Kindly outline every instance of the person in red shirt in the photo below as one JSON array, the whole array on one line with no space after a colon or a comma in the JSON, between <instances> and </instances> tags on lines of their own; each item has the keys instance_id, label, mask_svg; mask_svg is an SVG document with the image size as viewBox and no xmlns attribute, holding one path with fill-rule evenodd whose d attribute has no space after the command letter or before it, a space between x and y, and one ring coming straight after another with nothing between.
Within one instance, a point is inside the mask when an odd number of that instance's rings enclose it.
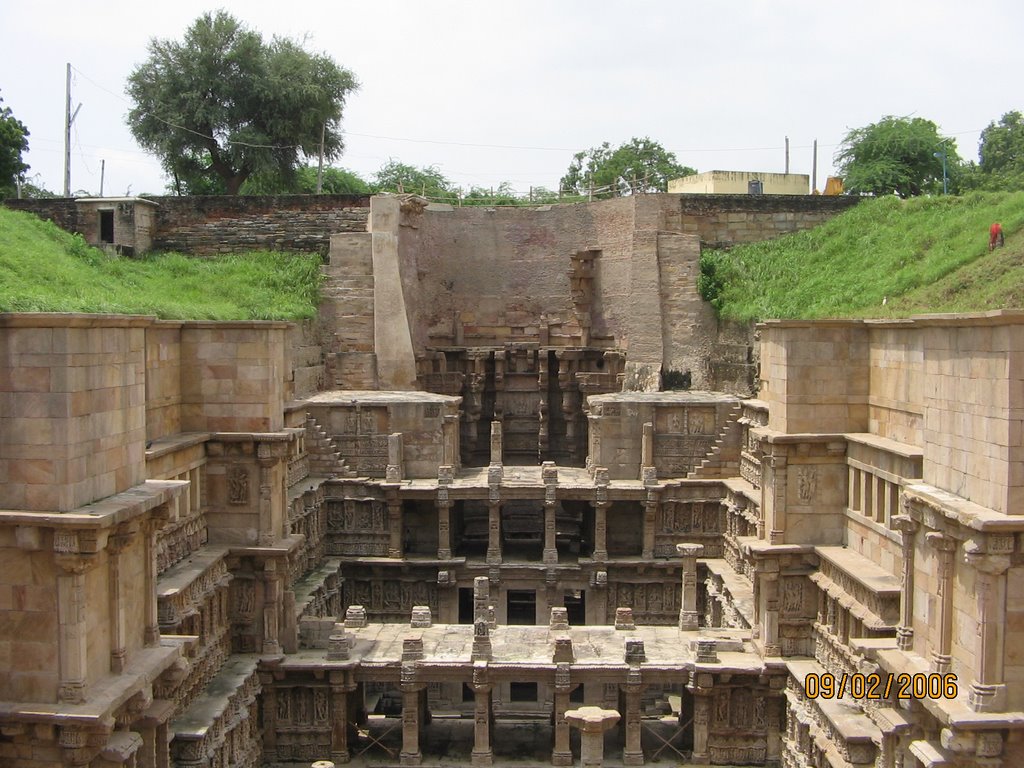
<instances>
[{"instance_id":1,"label":"person in red shirt","mask_svg":"<svg viewBox=\"0 0 1024 768\"><path fill-rule=\"evenodd\" d=\"M1004 245L1004 238L1001 223L996 222L991 225L990 229L989 250L991 251L998 246L1001 247Z\"/></svg>"}]
</instances>

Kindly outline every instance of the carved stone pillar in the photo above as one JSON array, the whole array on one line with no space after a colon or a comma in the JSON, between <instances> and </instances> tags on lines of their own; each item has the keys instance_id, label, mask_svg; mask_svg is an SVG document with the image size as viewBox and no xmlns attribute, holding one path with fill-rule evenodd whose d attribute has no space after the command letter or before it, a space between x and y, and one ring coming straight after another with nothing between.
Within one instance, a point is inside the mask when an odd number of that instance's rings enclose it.
<instances>
[{"instance_id":1,"label":"carved stone pillar","mask_svg":"<svg viewBox=\"0 0 1024 768\"><path fill-rule=\"evenodd\" d=\"M420 714L420 694L423 689L423 685L411 683L401 683L403 701L402 716L402 749L400 753L400 765L420 765L422 758L419 742Z\"/></svg>"},{"instance_id":2,"label":"carved stone pillar","mask_svg":"<svg viewBox=\"0 0 1024 768\"><path fill-rule=\"evenodd\" d=\"M450 465L456 467L461 466L459 438L459 415L449 414L443 417L442 431L443 441L443 464Z\"/></svg>"},{"instance_id":3,"label":"carved stone pillar","mask_svg":"<svg viewBox=\"0 0 1024 768\"><path fill-rule=\"evenodd\" d=\"M694 692L694 725L692 762L696 764L707 764L709 760L708 740L709 736L709 724L711 708L710 696L705 693Z\"/></svg>"},{"instance_id":4,"label":"carved stone pillar","mask_svg":"<svg viewBox=\"0 0 1024 768\"><path fill-rule=\"evenodd\" d=\"M503 463L503 444L502 423L499 421L492 421L491 425L490 444L490 466L501 466Z\"/></svg>"},{"instance_id":5,"label":"carved stone pillar","mask_svg":"<svg viewBox=\"0 0 1024 768\"><path fill-rule=\"evenodd\" d=\"M763 710L765 715L766 735L766 765L779 765L782 751L782 729L784 722L784 713L785 699L781 697L769 696L765 695L763 701Z\"/></svg>"},{"instance_id":6,"label":"carved stone pillar","mask_svg":"<svg viewBox=\"0 0 1024 768\"><path fill-rule=\"evenodd\" d=\"M762 473L765 479L762 483L762 514L769 510L770 516L768 534L768 539L771 544L785 544L786 513L787 457L784 453L764 456L762 462ZM786 450L783 446L773 444L770 448L774 451Z\"/></svg>"},{"instance_id":7,"label":"carved stone pillar","mask_svg":"<svg viewBox=\"0 0 1024 768\"><path fill-rule=\"evenodd\" d=\"M472 765L491 765L493 761L493 752L491 744L490 729L492 714L492 687L488 678L488 669L486 661L479 661L474 663L473 681L474 699L474 744L471 755Z\"/></svg>"},{"instance_id":8,"label":"carved stone pillar","mask_svg":"<svg viewBox=\"0 0 1024 768\"><path fill-rule=\"evenodd\" d=\"M957 544L956 540L941 532L928 532L925 540L936 550L938 562L937 602L939 607L938 642L931 655L931 671L941 674L949 673L951 666L951 650L953 615L952 594L953 559Z\"/></svg>"},{"instance_id":9,"label":"carved stone pillar","mask_svg":"<svg viewBox=\"0 0 1024 768\"><path fill-rule=\"evenodd\" d=\"M58 701L70 703L84 703L87 697L87 631L85 589L85 573L95 565L95 559L68 550L72 548L77 549L77 534L57 529L54 536L55 562L62 572L57 575L57 598L59 637L59 682Z\"/></svg>"},{"instance_id":10,"label":"carved stone pillar","mask_svg":"<svg viewBox=\"0 0 1024 768\"><path fill-rule=\"evenodd\" d=\"M704 546L700 544L678 544L676 548L678 553L682 558L682 587L681 608L679 616L679 629L685 631L693 631L698 629L699 623L697 608L697 557L703 552Z\"/></svg>"},{"instance_id":11,"label":"carved stone pillar","mask_svg":"<svg viewBox=\"0 0 1024 768\"><path fill-rule=\"evenodd\" d=\"M268 671L260 671L259 675L261 683L262 693L260 697L262 709L262 716L264 736L263 741L264 751L269 755L276 755L278 730L277 723L277 714L278 710L277 699L278 693L273 673Z\"/></svg>"},{"instance_id":12,"label":"carved stone pillar","mask_svg":"<svg viewBox=\"0 0 1024 768\"><path fill-rule=\"evenodd\" d=\"M347 683L344 672L331 672L331 681L331 760L337 764L348 763L350 758L348 745L349 697L355 686Z\"/></svg>"},{"instance_id":13,"label":"carved stone pillar","mask_svg":"<svg viewBox=\"0 0 1024 768\"><path fill-rule=\"evenodd\" d=\"M657 472L654 463L654 423L648 422L642 426L641 446L640 479L646 485L657 484Z\"/></svg>"},{"instance_id":14,"label":"carved stone pillar","mask_svg":"<svg viewBox=\"0 0 1024 768\"><path fill-rule=\"evenodd\" d=\"M283 604L282 585L282 574L278 573L276 560L269 559L264 562L263 578L264 588L263 617L264 631L262 647L262 653L275 655L283 652L280 640L281 609Z\"/></svg>"},{"instance_id":15,"label":"carved stone pillar","mask_svg":"<svg viewBox=\"0 0 1024 768\"><path fill-rule=\"evenodd\" d=\"M259 522L258 541L261 546L270 546L281 537L283 532L275 529L273 509L274 471L275 466L279 461L275 458L265 454L270 452L270 446L261 443L257 448L258 456L259 493L258 502Z\"/></svg>"},{"instance_id":16,"label":"carved stone pillar","mask_svg":"<svg viewBox=\"0 0 1024 768\"><path fill-rule=\"evenodd\" d=\"M387 482L400 482L404 479L403 434L399 432L388 435L387 440L388 459L385 471L385 478Z\"/></svg>"},{"instance_id":17,"label":"carved stone pillar","mask_svg":"<svg viewBox=\"0 0 1024 768\"><path fill-rule=\"evenodd\" d=\"M144 644L148 647L160 645L160 635L157 594L158 571L157 566L157 536L159 531L167 521L170 508L165 504L154 511L149 519L142 524L141 532L143 536L144 548L144 588L145 592L144 605Z\"/></svg>"},{"instance_id":18,"label":"carved stone pillar","mask_svg":"<svg viewBox=\"0 0 1024 768\"><path fill-rule=\"evenodd\" d=\"M765 657L782 655L779 640L779 575L777 571L770 571L759 574L761 585L760 598L763 603L762 618L762 640ZM772 565L777 567L773 560Z\"/></svg>"},{"instance_id":19,"label":"carved stone pillar","mask_svg":"<svg viewBox=\"0 0 1024 768\"><path fill-rule=\"evenodd\" d=\"M558 560L558 555L556 541L556 510L557 502L553 500L545 500L544 505L544 539L543 562L547 564L557 564Z\"/></svg>"},{"instance_id":20,"label":"carved stone pillar","mask_svg":"<svg viewBox=\"0 0 1024 768\"><path fill-rule=\"evenodd\" d=\"M623 688L625 703L625 715L624 719L625 731L623 754L623 761L625 765L644 765L644 756L641 743L641 700L642 690L640 668L634 667L628 671L628 682Z\"/></svg>"},{"instance_id":21,"label":"carved stone pillar","mask_svg":"<svg viewBox=\"0 0 1024 768\"><path fill-rule=\"evenodd\" d=\"M577 419L580 412L579 405L579 393L576 387L574 374L577 366L575 362L562 358L559 376L559 384L562 394L561 409L566 428L565 447L572 462L576 462L580 453L577 432Z\"/></svg>"},{"instance_id":22,"label":"carved stone pillar","mask_svg":"<svg viewBox=\"0 0 1024 768\"><path fill-rule=\"evenodd\" d=\"M130 525L124 524L109 538L108 546L109 558L109 584L111 648L110 655L110 671L114 674L123 673L127 660L127 628L123 592L122 562L123 554L133 539Z\"/></svg>"},{"instance_id":23,"label":"carved stone pillar","mask_svg":"<svg viewBox=\"0 0 1024 768\"><path fill-rule=\"evenodd\" d=\"M565 718L565 713L569 709L571 691L575 686L571 682L570 663L560 663L556 665L554 699L553 705L554 741L552 756L552 765L561 766L569 766L573 764L573 759L570 740L570 727Z\"/></svg>"},{"instance_id":24,"label":"carved stone pillar","mask_svg":"<svg viewBox=\"0 0 1024 768\"><path fill-rule=\"evenodd\" d=\"M486 563L495 565L500 564L502 560L501 537L501 504L499 499L494 499L489 501L488 508L488 545L486 555Z\"/></svg>"},{"instance_id":25,"label":"carved stone pillar","mask_svg":"<svg viewBox=\"0 0 1024 768\"><path fill-rule=\"evenodd\" d=\"M909 651L913 649L914 562L915 536L919 524L906 513L907 507L906 499L903 500L904 513L893 518L894 525L901 532L902 555L901 616L900 625L897 630L898 646L900 650Z\"/></svg>"},{"instance_id":26,"label":"carved stone pillar","mask_svg":"<svg viewBox=\"0 0 1024 768\"><path fill-rule=\"evenodd\" d=\"M155 729L155 768L170 768L169 741L169 730L167 721L157 725Z\"/></svg>"},{"instance_id":27,"label":"carved stone pillar","mask_svg":"<svg viewBox=\"0 0 1024 768\"><path fill-rule=\"evenodd\" d=\"M452 558L450 523L450 513L452 504L449 500L441 501L437 501L438 519L438 545L437 556L439 560L447 560Z\"/></svg>"},{"instance_id":28,"label":"carved stone pillar","mask_svg":"<svg viewBox=\"0 0 1024 768\"><path fill-rule=\"evenodd\" d=\"M393 498L389 496L387 500L389 540L388 549L388 556L392 558L402 558L404 555L403 547L402 512L401 501L396 497Z\"/></svg>"},{"instance_id":29,"label":"carved stone pillar","mask_svg":"<svg viewBox=\"0 0 1024 768\"><path fill-rule=\"evenodd\" d=\"M570 725L578 728L581 732L581 768L600 768L603 764L603 733L616 725L620 718L618 711L603 709L592 706L586 706L576 709L570 710L565 713L565 718Z\"/></svg>"},{"instance_id":30,"label":"carved stone pillar","mask_svg":"<svg viewBox=\"0 0 1024 768\"><path fill-rule=\"evenodd\" d=\"M607 543L607 511L609 506L609 502L605 500L601 500L594 503L595 524L594 527L594 542L593 559L598 562L606 562L608 558Z\"/></svg>"},{"instance_id":31,"label":"carved stone pillar","mask_svg":"<svg viewBox=\"0 0 1024 768\"><path fill-rule=\"evenodd\" d=\"M646 560L654 560L654 554L657 512L659 501L658 492L649 489L647 493L647 498L644 504L644 513L642 527L642 557Z\"/></svg>"},{"instance_id":32,"label":"carved stone pillar","mask_svg":"<svg viewBox=\"0 0 1024 768\"><path fill-rule=\"evenodd\" d=\"M558 470L553 462L547 461L542 463L542 478L545 490L544 507L544 539L543 562L547 564L557 564L558 558L556 539L556 521Z\"/></svg>"},{"instance_id":33,"label":"carved stone pillar","mask_svg":"<svg viewBox=\"0 0 1024 768\"><path fill-rule=\"evenodd\" d=\"M1005 573L1011 563L1009 555L970 553L965 554L965 561L976 569L975 591L977 610L977 628L975 650L975 678L970 685L968 699L973 711L998 711L1004 708L1006 697L1006 686L1003 681L1004 632L1006 591ZM1012 537L1009 544L1012 551Z\"/></svg>"}]
</instances>

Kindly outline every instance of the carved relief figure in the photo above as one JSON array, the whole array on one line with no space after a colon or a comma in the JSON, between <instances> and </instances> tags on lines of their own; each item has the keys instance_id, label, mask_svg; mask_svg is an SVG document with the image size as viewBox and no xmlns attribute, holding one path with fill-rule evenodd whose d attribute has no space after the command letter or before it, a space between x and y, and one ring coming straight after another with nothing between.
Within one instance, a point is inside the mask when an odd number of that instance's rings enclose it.
<instances>
[{"instance_id":1,"label":"carved relief figure","mask_svg":"<svg viewBox=\"0 0 1024 768\"><path fill-rule=\"evenodd\" d=\"M800 467L797 472L798 488L798 496L800 501L804 503L809 503L814 497L816 491L817 469L810 467Z\"/></svg>"},{"instance_id":2,"label":"carved relief figure","mask_svg":"<svg viewBox=\"0 0 1024 768\"><path fill-rule=\"evenodd\" d=\"M229 499L229 503L237 505L249 504L249 476L248 469L243 466L236 465L229 468L227 476Z\"/></svg>"},{"instance_id":3,"label":"carved relief figure","mask_svg":"<svg viewBox=\"0 0 1024 768\"><path fill-rule=\"evenodd\" d=\"M803 603L803 586L800 577L791 577L783 580L783 611L787 613L797 613L802 609Z\"/></svg>"},{"instance_id":4,"label":"carved relief figure","mask_svg":"<svg viewBox=\"0 0 1024 768\"><path fill-rule=\"evenodd\" d=\"M691 505L691 526L692 530L698 532L704 530L704 503L695 503Z\"/></svg>"},{"instance_id":5,"label":"carved relief figure","mask_svg":"<svg viewBox=\"0 0 1024 768\"><path fill-rule=\"evenodd\" d=\"M753 722L755 728L761 730L767 727L766 701L764 696L756 696L754 704L754 709Z\"/></svg>"},{"instance_id":6,"label":"carved relief figure","mask_svg":"<svg viewBox=\"0 0 1024 768\"><path fill-rule=\"evenodd\" d=\"M252 579L238 579L233 582L235 589L235 614L241 618L249 618L253 616L255 612L255 587Z\"/></svg>"},{"instance_id":7,"label":"carved relief figure","mask_svg":"<svg viewBox=\"0 0 1024 768\"><path fill-rule=\"evenodd\" d=\"M689 434L705 434L706 430L706 421L705 414L700 411L690 411L688 414L688 427Z\"/></svg>"},{"instance_id":8,"label":"carved relief figure","mask_svg":"<svg viewBox=\"0 0 1024 768\"><path fill-rule=\"evenodd\" d=\"M738 688L733 690L732 699L732 704L730 716L733 725L740 728L746 728L750 726L752 714L752 708L751 691L746 688Z\"/></svg>"},{"instance_id":9,"label":"carved relief figure","mask_svg":"<svg viewBox=\"0 0 1024 768\"><path fill-rule=\"evenodd\" d=\"M727 725L729 722L729 690L716 690L715 707L715 722L719 725Z\"/></svg>"}]
</instances>

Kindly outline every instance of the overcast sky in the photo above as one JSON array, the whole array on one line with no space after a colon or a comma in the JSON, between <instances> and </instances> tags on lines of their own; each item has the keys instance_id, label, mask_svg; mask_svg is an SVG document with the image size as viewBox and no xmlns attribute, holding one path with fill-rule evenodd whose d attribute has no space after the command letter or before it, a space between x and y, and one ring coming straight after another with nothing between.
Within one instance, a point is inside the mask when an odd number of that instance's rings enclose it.
<instances>
[{"instance_id":1,"label":"overcast sky","mask_svg":"<svg viewBox=\"0 0 1024 768\"><path fill-rule=\"evenodd\" d=\"M823 187L836 146L847 131L890 114L928 118L956 140L961 157L977 160L978 132L1010 109L1024 110L1024 5L1017 0L871 0L659 1L547 0L397 2L393 0L313 2L121 2L0 2L0 96L30 131L29 175L52 191L62 191L66 62L73 65L73 103L82 105L72 131L72 189L99 194L101 161L105 161L105 194L165 193L167 185L158 161L138 148L125 125L127 76L145 57L152 37L179 39L198 15L221 6L265 36L305 37L307 49L325 52L356 75L361 85L345 108L346 151L337 164L368 178L390 158L417 165L434 165L459 185L490 187L507 181L524 194L531 185L556 188L575 152L607 141L615 145L634 136L648 136L674 151L680 163L704 170L784 171L784 137L791 139L791 172L811 173L813 139L819 142L818 186Z\"/></svg>"}]
</instances>

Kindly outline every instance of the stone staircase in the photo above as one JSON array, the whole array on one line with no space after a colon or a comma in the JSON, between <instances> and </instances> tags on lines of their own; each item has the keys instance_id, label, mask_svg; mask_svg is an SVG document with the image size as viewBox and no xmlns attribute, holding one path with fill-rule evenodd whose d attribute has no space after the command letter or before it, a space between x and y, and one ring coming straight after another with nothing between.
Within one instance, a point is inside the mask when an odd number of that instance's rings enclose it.
<instances>
[{"instance_id":1,"label":"stone staircase","mask_svg":"<svg viewBox=\"0 0 1024 768\"><path fill-rule=\"evenodd\" d=\"M355 477L356 473L349 468L342 456L339 448L334 440L320 424L311 415L307 414L304 425L306 430L305 446L309 461L310 474L323 477Z\"/></svg>"},{"instance_id":2,"label":"stone staircase","mask_svg":"<svg viewBox=\"0 0 1024 768\"><path fill-rule=\"evenodd\" d=\"M696 467L687 474L687 479L720 479L738 476L740 471L740 456L742 448L742 425L739 420L742 413L742 402L737 402L730 408L724 429L720 432L708 454Z\"/></svg>"}]
</instances>

